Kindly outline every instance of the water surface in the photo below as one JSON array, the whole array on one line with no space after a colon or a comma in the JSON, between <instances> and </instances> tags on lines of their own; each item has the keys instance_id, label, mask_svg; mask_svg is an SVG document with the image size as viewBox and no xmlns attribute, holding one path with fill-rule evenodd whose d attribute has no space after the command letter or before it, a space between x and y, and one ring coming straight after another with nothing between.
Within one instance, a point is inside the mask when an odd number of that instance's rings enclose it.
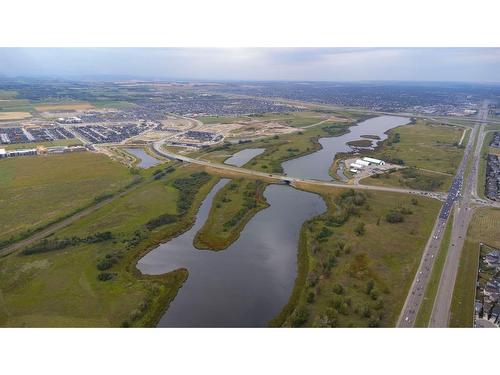
<instances>
[{"instance_id":1,"label":"water surface","mask_svg":"<svg viewBox=\"0 0 500 375\"><path fill-rule=\"evenodd\" d=\"M137 165L137 167L142 168L148 168L157 164L163 163L162 162L162 161L153 157L146 153L143 149L139 148L126 148L125 150L129 153L137 157L140 161Z\"/></svg>"},{"instance_id":2,"label":"water surface","mask_svg":"<svg viewBox=\"0 0 500 375\"><path fill-rule=\"evenodd\" d=\"M238 240L225 250L217 252L195 249L192 244L194 237L207 218L214 195L230 180L221 180L211 191L200 208L194 225L190 230L166 243L159 246L139 261L138 268L145 274L161 274L183 267L188 268L189 276L158 325L162 327L253 327L265 326L272 318L278 314L287 302L292 291L297 270L297 254L300 229L304 221L323 212L326 208L322 199L317 195L301 191L282 185L271 185L266 188L264 195L270 206L256 214L244 228Z\"/></svg>"},{"instance_id":3,"label":"water surface","mask_svg":"<svg viewBox=\"0 0 500 375\"><path fill-rule=\"evenodd\" d=\"M380 137L380 140L372 140L372 147L376 146L377 142L384 141L387 137L386 132L395 127L410 123L410 118L394 116L380 116L363 121L356 125L349 127L350 132L338 137L324 137L319 139L322 149L308 155L287 161L281 164L284 171L288 176L327 181L333 180L329 173L329 169L335 158L335 155L340 152L349 152L353 150L346 142L362 139L361 135L376 135Z\"/></svg>"}]
</instances>

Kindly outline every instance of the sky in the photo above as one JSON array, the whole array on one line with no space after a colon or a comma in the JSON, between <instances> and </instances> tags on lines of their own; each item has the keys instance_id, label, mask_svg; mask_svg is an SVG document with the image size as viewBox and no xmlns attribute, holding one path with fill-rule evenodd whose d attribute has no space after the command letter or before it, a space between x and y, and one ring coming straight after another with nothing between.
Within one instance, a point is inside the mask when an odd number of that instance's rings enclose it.
<instances>
[{"instance_id":1,"label":"sky","mask_svg":"<svg viewBox=\"0 0 500 375\"><path fill-rule=\"evenodd\" d=\"M33 48L32 48L0 48L0 75L11 77L20 76L108 79L121 77L125 78L177 80L284 80L307 81L353 81L376 80L417 81L461 81L500 82L500 48Z\"/></svg>"}]
</instances>

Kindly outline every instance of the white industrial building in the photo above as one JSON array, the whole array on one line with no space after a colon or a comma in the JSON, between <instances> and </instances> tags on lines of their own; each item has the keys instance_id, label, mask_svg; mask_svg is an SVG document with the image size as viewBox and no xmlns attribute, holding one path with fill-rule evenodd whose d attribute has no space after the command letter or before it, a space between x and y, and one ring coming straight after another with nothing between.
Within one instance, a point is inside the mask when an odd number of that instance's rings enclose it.
<instances>
[{"instance_id":1,"label":"white industrial building","mask_svg":"<svg viewBox=\"0 0 500 375\"><path fill-rule=\"evenodd\" d=\"M6 150L2 148L0 150L0 158L2 158L7 157Z\"/></svg>"},{"instance_id":2,"label":"white industrial building","mask_svg":"<svg viewBox=\"0 0 500 375\"><path fill-rule=\"evenodd\" d=\"M384 165L385 165L385 162L382 160L377 159L369 157L363 157L363 161L369 164ZM358 162L357 160L356 162Z\"/></svg>"}]
</instances>

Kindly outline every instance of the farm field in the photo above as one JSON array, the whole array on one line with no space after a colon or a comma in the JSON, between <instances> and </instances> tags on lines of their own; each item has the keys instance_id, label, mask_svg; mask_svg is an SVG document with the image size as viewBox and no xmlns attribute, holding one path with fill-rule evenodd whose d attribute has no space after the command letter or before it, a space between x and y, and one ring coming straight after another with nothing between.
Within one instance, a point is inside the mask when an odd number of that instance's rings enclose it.
<instances>
[{"instance_id":1,"label":"farm field","mask_svg":"<svg viewBox=\"0 0 500 375\"><path fill-rule=\"evenodd\" d=\"M450 318L450 327L472 327L476 278L478 265L479 249L480 241L494 247L500 248L500 238L498 234L498 228L500 228L500 210L496 209L480 208L475 212L468 230L461 256L459 267L452 300Z\"/></svg>"},{"instance_id":2,"label":"farm field","mask_svg":"<svg viewBox=\"0 0 500 375\"><path fill-rule=\"evenodd\" d=\"M226 248L230 245L238 238L241 231L249 220L259 211L268 206L263 196L263 192L267 184L259 180L236 179L231 181L216 194L207 220L194 239L194 246L200 249L221 250Z\"/></svg>"},{"instance_id":3,"label":"farm field","mask_svg":"<svg viewBox=\"0 0 500 375\"><path fill-rule=\"evenodd\" d=\"M28 112L0 112L0 121L19 120L26 119L32 117L32 115Z\"/></svg>"},{"instance_id":4,"label":"farm field","mask_svg":"<svg viewBox=\"0 0 500 375\"><path fill-rule=\"evenodd\" d=\"M88 103L81 103L77 102L73 103L69 102L69 103L39 104L35 105L34 108L39 112L53 111L76 110L85 110L94 108L92 104Z\"/></svg>"},{"instance_id":5,"label":"farm field","mask_svg":"<svg viewBox=\"0 0 500 375\"><path fill-rule=\"evenodd\" d=\"M391 327L395 325L413 277L419 264L422 252L440 206L439 202L423 198L416 198L394 193L369 192L310 187L322 195L328 207L328 212L307 222L302 228L299 258L299 270L294 291L289 303L271 324L280 326L347 327ZM387 215L396 213L403 218L403 222L388 223Z\"/></svg>"},{"instance_id":6,"label":"farm field","mask_svg":"<svg viewBox=\"0 0 500 375\"><path fill-rule=\"evenodd\" d=\"M2 231L0 242L15 238L28 231L32 231L93 202L96 197L104 193L111 193L131 182L133 178L128 169L110 159L106 156L88 152L77 153L11 158L0 160L0 210L2 214L0 221Z\"/></svg>"},{"instance_id":7,"label":"farm field","mask_svg":"<svg viewBox=\"0 0 500 375\"><path fill-rule=\"evenodd\" d=\"M145 183L121 197L113 201L48 238L48 244L67 239L74 239L69 245L60 249L50 248L32 253L19 252L0 259L0 325L5 326L109 327L130 326L154 326L188 275L184 268L159 276L142 276L136 268L137 260L155 245L186 230L194 220L194 216L202 200L218 179L202 174L187 165L164 174L150 174ZM186 197L184 188L179 191L180 184L185 187L190 186L192 194Z\"/></svg>"}]
</instances>

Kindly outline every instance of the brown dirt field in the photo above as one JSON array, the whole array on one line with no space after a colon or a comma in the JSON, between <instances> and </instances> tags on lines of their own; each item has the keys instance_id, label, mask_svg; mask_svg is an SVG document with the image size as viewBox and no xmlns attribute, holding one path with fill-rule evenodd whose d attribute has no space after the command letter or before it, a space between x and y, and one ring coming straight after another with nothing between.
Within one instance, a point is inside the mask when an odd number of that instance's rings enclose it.
<instances>
[{"instance_id":1,"label":"brown dirt field","mask_svg":"<svg viewBox=\"0 0 500 375\"><path fill-rule=\"evenodd\" d=\"M83 110L95 108L89 103L67 103L65 104L47 104L39 105L35 106L35 109L40 112L50 111L67 110Z\"/></svg>"},{"instance_id":2,"label":"brown dirt field","mask_svg":"<svg viewBox=\"0 0 500 375\"><path fill-rule=\"evenodd\" d=\"M0 121L11 120L20 120L32 117L32 115L28 112L0 112Z\"/></svg>"}]
</instances>

